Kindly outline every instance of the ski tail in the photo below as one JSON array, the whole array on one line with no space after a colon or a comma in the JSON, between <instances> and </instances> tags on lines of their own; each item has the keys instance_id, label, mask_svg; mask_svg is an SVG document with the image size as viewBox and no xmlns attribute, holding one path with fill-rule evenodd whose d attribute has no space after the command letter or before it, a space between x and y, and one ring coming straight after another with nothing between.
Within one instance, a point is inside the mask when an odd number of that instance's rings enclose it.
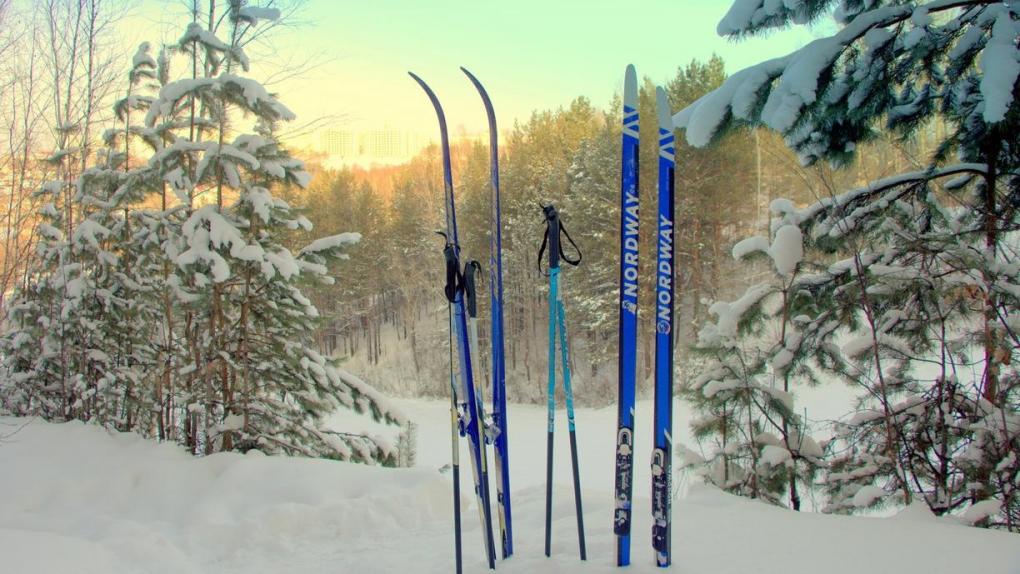
<instances>
[{"instance_id":1,"label":"ski tail","mask_svg":"<svg viewBox=\"0 0 1020 574\"><path fill-rule=\"evenodd\" d=\"M658 567L668 567L671 563L671 508L672 436L674 305L674 189L675 147L670 106L665 92L661 87L656 89L656 98L659 129L658 188L658 225L657 244L655 373L654 426L654 447L652 459L652 492L653 524L652 538Z\"/></svg>"},{"instance_id":2,"label":"ski tail","mask_svg":"<svg viewBox=\"0 0 1020 574\"><path fill-rule=\"evenodd\" d=\"M616 452L614 532L617 536L617 566L627 566L630 562L630 538L632 501L634 414L636 386L636 347L637 339L639 188L639 125L637 80L634 65L628 65L625 76L623 111L621 183L620 298L618 372L618 426Z\"/></svg>"},{"instance_id":3,"label":"ski tail","mask_svg":"<svg viewBox=\"0 0 1020 574\"><path fill-rule=\"evenodd\" d=\"M493 400L492 414L494 458L496 476L497 500L502 557L507 558L513 554L512 518L510 496L508 435L506 407L506 388L502 270L501 215L499 172L498 133L495 113L490 97L481 83L468 69L461 67L480 95L487 115L490 143L491 227L490 239L489 282L490 297Z\"/></svg>"},{"instance_id":4,"label":"ski tail","mask_svg":"<svg viewBox=\"0 0 1020 574\"><path fill-rule=\"evenodd\" d=\"M474 419L479 422L478 431L482 434L476 440L472 434L472 442L476 442L480 450L478 463L480 480L477 486L479 488L478 499L484 503L479 506L481 523L485 526L485 541L490 567L494 567L495 555L495 550L491 520L491 514L486 435L483 388L479 387L473 389L474 398L472 402ZM479 349L477 325L477 303L476 274L482 269L478 261L472 260L466 265L464 275L464 292L466 299L468 339L470 349Z\"/></svg>"},{"instance_id":5,"label":"ski tail","mask_svg":"<svg viewBox=\"0 0 1020 574\"><path fill-rule=\"evenodd\" d=\"M444 234L447 244L444 250L447 261L447 278L446 295L452 308L451 332L456 334L458 361L453 390L456 394L460 431L469 440L475 492L479 508L485 547L490 569L495 567L488 493L484 437L484 419L475 390L470 338L463 280L463 275L460 269L460 250L458 240L454 194L448 135L444 112L438 98L432 90L418 75L408 72L426 93L434 108L440 127L443 162L446 230ZM451 285L451 276L455 279Z\"/></svg>"}]
</instances>

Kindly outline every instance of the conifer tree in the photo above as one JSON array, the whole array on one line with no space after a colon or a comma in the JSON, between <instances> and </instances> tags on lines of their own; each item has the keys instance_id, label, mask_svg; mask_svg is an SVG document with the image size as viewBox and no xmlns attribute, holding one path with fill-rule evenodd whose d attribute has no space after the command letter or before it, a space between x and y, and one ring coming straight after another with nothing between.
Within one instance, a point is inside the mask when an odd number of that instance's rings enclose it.
<instances>
[{"instance_id":1,"label":"conifer tree","mask_svg":"<svg viewBox=\"0 0 1020 574\"><path fill-rule=\"evenodd\" d=\"M908 139L942 121L948 129L922 169L879 180L862 187L828 195L802 210L786 204L779 212L779 224L798 227L820 260L829 260L799 282L839 330L835 335L808 341L817 365L837 373L862 390L858 413L835 428L835 439L829 443L831 463L826 483L833 511L923 500L933 512L959 514L970 522L1017 529L1020 509L1015 487L1020 477L1020 388L1016 360L1020 345L1016 330L1018 261L1007 238L1017 230L1018 149L1018 8L1009 2L810 0L796 2L736 1L717 29L721 34L739 37L812 22L831 12L840 29L795 52L734 74L720 87L674 117L691 144L706 145L731 128L762 125L781 133L806 166L822 159L840 166L852 161L858 147L886 129Z\"/></svg>"},{"instance_id":2,"label":"conifer tree","mask_svg":"<svg viewBox=\"0 0 1020 574\"><path fill-rule=\"evenodd\" d=\"M765 256L771 259L772 280L752 286L736 301L714 303L708 310L717 320L708 322L699 334L698 351L708 359L685 393L693 401L699 414L693 425L696 437L714 442L709 458L691 456L692 466L698 466L705 479L723 489L779 504L788 503L794 510L801 510L801 494L809 487L824 456L819 443L808 434L805 421L795 412L792 382L814 383L819 379L810 353L814 348L809 342L831 333L831 321L798 279L804 254L801 231L794 225L775 225L771 242L757 235L735 244L732 255L737 259ZM782 209L782 201L773 207Z\"/></svg>"},{"instance_id":3,"label":"conifer tree","mask_svg":"<svg viewBox=\"0 0 1020 574\"><path fill-rule=\"evenodd\" d=\"M395 464L396 450L377 438L336 432L325 425L327 416L343 406L398 425L406 422L372 388L311 347L318 311L300 289L314 282L332 283L326 264L346 257L342 251L361 237L355 232L320 238L294 253L282 242L290 231L311 229L310 221L273 193L287 185L307 187L310 174L280 145L276 125L295 116L259 83L242 75L250 66L242 46L244 34L278 11L251 9L234 0L225 6L211 0L208 22L192 21L177 44L154 60L144 43L134 57L127 94L115 107L121 126L107 131L106 148L76 182L75 210L44 205L39 271L12 308L12 328L4 339L6 381L0 391L3 408L16 414L39 414L47 418L81 419L182 443L197 453L257 449L267 452ZM175 53L189 64L184 78L173 80L169 69ZM64 214L76 210L84 216L68 237L64 232ZM42 193L59 198L65 184L45 186ZM149 98L143 82L158 82L158 95ZM216 37L221 25L231 34L229 43ZM134 124L133 111L145 111L143 125ZM140 207L150 199L158 199L159 209ZM147 148L152 154L144 161L136 153Z\"/></svg>"}]
</instances>

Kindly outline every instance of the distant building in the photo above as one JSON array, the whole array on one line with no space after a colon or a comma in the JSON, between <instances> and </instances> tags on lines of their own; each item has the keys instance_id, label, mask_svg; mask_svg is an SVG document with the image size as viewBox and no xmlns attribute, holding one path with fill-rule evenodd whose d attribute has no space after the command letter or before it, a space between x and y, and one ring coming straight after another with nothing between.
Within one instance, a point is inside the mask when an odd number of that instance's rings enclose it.
<instances>
[{"instance_id":1,"label":"distant building","mask_svg":"<svg viewBox=\"0 0 1020 574\"><path fill-rule=\"evenodd\" d=\"M344 158L352 158L358 155L357 139L355 134L348 130L327 129L320 133L320 151L324 151L329 155Z\"/></svg>"},{"instance_id":2,"label":"distant building","mask_svg":"<svg viewBox=\"0 0 1020 574\"><path fill-rule=\"evenodd\" d=\"M435 143L437 138L424 135L420 133L395 129L389 126L383 128L359 132L351 129L326 129L318 133L318 150L328 156L325 164L334 166L353 165L368 167L374 164L397 164L409 161L429 145ZM451 138L452 143L465 140L484 141L487 134L468 134L463 132Z\"/></svg>"},{"instance_id":3,"label":"distant building","mask_svg":"<svg viewBox=\"0 0 1020 574\"><path fill-rule=\"evenodd\" d=\"M406 159L407 151L406 146L401 142L407 137L397 130L387 127L380 130L374 130L361 135L360 141L361 155L384 160L401 159Z\"/></svg>"}]
</instances>

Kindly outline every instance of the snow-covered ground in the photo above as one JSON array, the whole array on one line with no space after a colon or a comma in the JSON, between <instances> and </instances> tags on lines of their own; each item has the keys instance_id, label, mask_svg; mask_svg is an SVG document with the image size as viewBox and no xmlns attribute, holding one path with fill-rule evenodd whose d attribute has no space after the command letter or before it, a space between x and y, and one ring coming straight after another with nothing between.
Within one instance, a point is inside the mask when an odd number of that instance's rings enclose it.
<instances>
[{"instance_id":1,"label":"snow-covered ground","mask_svg":"<svg viewBox=\"0 0 1020 574\"><path fill-rule=\"evenodd\" d=\"M0 418L0 468L0 571L7 573L299 573L450 572L453 568L452 506L449 474L438 471L450 458L448 405L441 401L404 400L399 403L418 425L418 468L386 469L334 462L228 454L195 459L176 448L75 423L60 425ZM984 531L936 519L916 507L890 518L855 518L793 512L726 495L702 486L685 485L674 507L674 572L701 574L772 572L785 574L846 573L944 573L1020 574L1020 539L1014 534ZM566 432L558 432L552 559L543 557L545 410L535 406L512 406L510 416L511 450L516 557L496 565L506 572L615 572L611 526L614 409L579 410L578 432L589 562L579 563ZM635 478L634 572L655 572L651 552L647 465L639 464ZM465 571L485 570L477 510L471 501L468 465L464 466ZM650 421L650 404L640 401L637 421ZM638 457L649 437L637 435ZM566 431L562 411L558 429Z\"/></svg>"}]
</instances>

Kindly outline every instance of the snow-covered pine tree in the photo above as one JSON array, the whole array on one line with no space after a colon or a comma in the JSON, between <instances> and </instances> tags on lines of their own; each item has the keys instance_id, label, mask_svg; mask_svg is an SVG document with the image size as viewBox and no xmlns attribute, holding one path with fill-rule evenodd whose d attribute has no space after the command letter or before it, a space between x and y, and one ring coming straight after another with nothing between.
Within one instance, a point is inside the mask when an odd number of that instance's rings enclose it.
<instances>
[{"instance_id":1,"label":"snow-covered pine tree","mask_svg":"<svg viewBox=\"0 0 1020 574\"><path fill-rule=\"evenodd\" d=\"M72 145L71 133L77 130L71 124L58 128L57 149L50 158L57 176L36 192L41 202L37 245L37 266L31 270L26 284L12 300L7 331L3 341L3 357L8 375L0 386L0 401L9 412L20 415L36 415L61 420L105 418L104 406L99 399L108 381L103 364L109 358L96 345L103 341L102 322L97 316L109 310L111 290L107 284L117 257L106 249L106 241L111 232L93 207L92 189L104 169L81 171L84 150L65 147Z\"/></svg>"},{"instance_id":2,"label":"snow-covered pine tree","mask_svg":"<svg viewBox=\"0 0 1020 574\"><path fill-rule=\"evenodd\" d=\"M359 237L354 232L318 239L295 254L281 242L287 232L312 225L272 191L288 185L306 186L309 178L300 161L287 155L275 133L276 122L293 120L293 114L259 83L236 73L249 69L242 39L263 19L278 16L278 11L210 0L209 23L192 22L173 51L190 61L188 78L170 80L171 53L165 51L154 61L144 44L134 58L127 96L115 105L122 127L107 131L107 148L77 182L74 208L58 208L54 201L44 206L39 270L10 309L14 328L3 338L7 374L0 396L5 411L55 418L91 420L182 443L196 452L257 449L268 452L394 464L396 450L382 438L334 432L323 419L342 406L394 424L406 423L371 387L313 350L312 329L319 314L300 289L311 281L331 282L325 263L344 257L342 251ZM76 210L84 217L67 238L63 215ZM45 187L42 192L58 199L67 196L63 181ZM160 84L157 97L143 96L141 82L154 79ZM231 42L222 42L215 33L221 24L229 29ZM133 124L131 110L144 110L144 127ZM143 208L145 200L158 198L159 209ZM153 151L145 162L135 153L147 147Z\"/></svg>"},{"instance_id":3,"label":"snow-covered pine tree","mask_svg":"<svg viewBox=\"0 0 1020 574\"><path fill-rule=\"evenodd\" d=\"M810 486L824 456L820 444L809 435L805 420L795 412L792 383L816 383L818 378L807 341L826 336L833 328L811 294L801 286L799 275L804 254L801 232L795 225L774 225L772 242L758 235L735 244L733 254L737 260L762 255L771 257L773 273L770 280L751 287L735 302L716 302L708 309L717 319L706 324L699 334L697 351L707 359L684 394L693 402L698 413L693 425L696 438L714 443L707 457L687 451L688 464L711 483L729 491L779 504L787 504L800 511L802 494ZM773 208L782 209L784 202L777 202Z\"/></svg>"},{"instance_id":4,"label":"snow-covered pine tree","mask_svg":"<svg viewBox=\"0 0 1020 574\"><path fill-rule=\"evenodd\" d=\"M48 269L49 273L30 270L26 282L10 300L6 331L2 340L4 376L0 381L0 404L4 411L19 416L39 416L51 420L66 420L74 417L69 407L73 382L68 376L64 340L68 329L62 320L63 300L70 273L77 275L77 268L66 262L67 250L63 232L65 211L57 207L60 198L64 197L62 181L52 181L45 184L36 193L41 202L36 246L37 256L35 269Z\"/></svg>"},{"instance_id":5,"label":"snow-covered pine tree","mask_svg":"<svg viewBox=\"0 0 1020 574\"><path fill-rule=\"evenodd\" d=\"M178 49L192 60L192 77L164 84L146 116L146 126L159 132L164 145L150 160L189 207L180 231L180 243L168 249L185 306L184 335L187 356L182 367L189 442L194 449L209 452L238 448L367 461L390 461L393 450L371 438L330 432L321 427L323 417L342 405L400 424L403 418L369 387L311 349L312 327L319 313L300 292L300 285L311 280L327 280L325 263L359 238L355 233L319 239L295 255L279 242L286 230L311 227L309 222L272 194L271 186L308 184L309 177L300 161L286 155L273 131L277 122L294 120L294 114L257 82L238 74L248 70L249 60L242 47L242 35L261 17L274 15L245 9L238 1L226 5L230 43L216 37L217 19L205 26L193 21L178 43ZM254 133L238 133L235 127L244 119L253 125Z\"/></svg>"},{"instance_id":6,"label":"snow-covered pine tree","mask_svg":"<svg viewBox=\"0 0 1020 574\"><path fill-rule=\"evenodd\" d=\"M151 328L156 312L151 304L150 281L138 266L138 250L129 208L144 199L148 192L148 170L131 170L131 135L139 127L131 123L131 110L145 109L151 98L139 94L144 81L155 78L156 61L149 55L150 44L142 43L133 57L125 95L114 103L115 118L124 125L107 129L103 135L104 146L97 151L93 165L85 169L78 183L78 193L75 199L83 218L75 232L77 255L83 267L83 281L89 296L79 312L90 327L86 337L85 379L88 391L86 421L95 416L98 423L122 430L135 430L137 425L146 423L152 408L150 398L143 390L156 363L151 342Z\"/></svg>"},{"instance_id":7,"label":"snow-covered pine tree","mask_svg":"<svg viewBox=\"0 0 1020 574\"><path fill-rule=\"evenodd\" d=\"M827 345L832 367L862 389L860 412L838 427L828 481L832 510L850 510L884 502L905 503L920 497L936 514L955 513L974 523L1020 529L1020 504L1015 495L1020 472L1020 377L1015 366L1018 352L1017 207L1020 203L1017 78L1020 74L1018 6L1013 2L981 1L802 0L797 2L735 1L717 31L734 38L816 21L831 11L839 30L792 53L743 70L674 118L692 144L704 146L729 128L764 125L781 133L806 165L824 159L839 165L851 161L858 146L886 129L908 138L926 129L941 136L922 168L824 198L804 209L785 208L781 223L801 228L813 248L837 261L812 278L811 294L841 323L843 347L833 354L834 338L816 340L816 355Z\"/></svg>"}]
</instances>

